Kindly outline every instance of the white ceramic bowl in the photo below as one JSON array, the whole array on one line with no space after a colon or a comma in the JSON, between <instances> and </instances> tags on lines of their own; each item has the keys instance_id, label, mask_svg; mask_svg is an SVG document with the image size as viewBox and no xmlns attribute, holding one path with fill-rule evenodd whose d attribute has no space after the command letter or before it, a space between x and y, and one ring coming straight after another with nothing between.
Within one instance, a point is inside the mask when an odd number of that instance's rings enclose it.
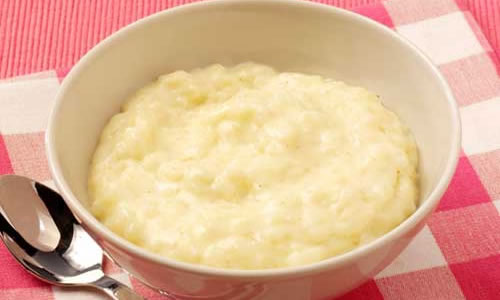
<instances>
[{"instance_id":1,"label":"white ceramic bowl","mask_svg":"<svg viewBox=\"0 0 500 300\"><path fill-rule=\"evenodd\" d=\"M51 171L56 184L71 208L88 231L119 265L146 284L180 298L195 296L199 299L322 299L342 294L362 283L388 265L402 250L422 227L426 219L437 205L453 174L459 153L460 127L456 104L444 79L428 59L412 45L389 29L361 16L335 8L303 1L265 0L240 0L203 2L171 9L146 18L124 28L103 41L82 58L65 79L58 95L47 133L47 150ZM345 254L306 266L258 271L225 270L179 262L153 254L134 245L114 234L97 221L84 206L87 199L87 176L90 159L102 128L129 94L162 74L176 70L205 66L212 63L233 64L246 61L253 61L270 65L281 71L297 71L324 75L372 90L380 94L386 106L397 113L413 132L420 150L421 197L417 211L393 231L374 241Z\"/></svg>"}]
</instances>

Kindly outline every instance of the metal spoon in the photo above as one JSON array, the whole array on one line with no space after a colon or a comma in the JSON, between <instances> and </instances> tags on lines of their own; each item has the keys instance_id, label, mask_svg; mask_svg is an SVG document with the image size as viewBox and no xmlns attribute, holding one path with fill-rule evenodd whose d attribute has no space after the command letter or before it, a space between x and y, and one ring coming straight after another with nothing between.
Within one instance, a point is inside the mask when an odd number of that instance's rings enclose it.
<instances>
[{"instance_id":1,"label":"metal spoon","mask_svg":"<svg viewBox=\"0 0 500 300\"><path fill-rule=\"evenodd\" d=\"M24 177L13 175L0 176L0 237L13 255L29 273L42 280L49 283L62 286L90 286L103 291L113 299L120 300L141 300L145 299L125 285L105 275L102 269L103 251L80 225L60 195L53 190L39 183Z\"/></svg>"}]
</instances>

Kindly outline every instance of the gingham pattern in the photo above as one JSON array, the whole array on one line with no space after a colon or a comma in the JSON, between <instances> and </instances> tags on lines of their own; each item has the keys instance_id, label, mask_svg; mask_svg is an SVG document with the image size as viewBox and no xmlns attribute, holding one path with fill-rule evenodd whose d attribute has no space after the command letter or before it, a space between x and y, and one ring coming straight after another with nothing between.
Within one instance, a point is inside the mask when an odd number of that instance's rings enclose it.
<instances>
[{"instance_id":1,"label":"gingham pattern","mask_svg":"<svg viewBox=\"0 0 500 300\"><path fill-rule=\"evenodd\" d=\"M384 299L388 300L417 299L500 299L500 80L498 59L473 17L461 0L391 0L381 4L375 0L351 0L358 3L371 3L353 10L370 17L392 28L419 46L438 66L449 82L458 102L463 126L463 149L456 173L436 212L416 238L393 263L373 279L340 299ZM43 143L48 114L61 81L67 72L67 67L38 73L0 81L0 174L17 173L51 184ZM64 31L68 28L44 28L48 33L33 41L34 45L25 45L21 37L19 47L29 49L11 59L8 49L2 48L0 59L8 58L0 63L0 75L25 74L34 69L49 69L62 60L68 61L83 54L88 47L118 28L142 16L185 1L151 1L127 2L139 6L140 10L124 5L122 11L116 12L106 21L102 10L110 9L111 2L95 1L91 11L102 16L103 24L82 26L62 45L54 44L50 47L62 47L63 57L36 56L36 49L45 49L54 37L51 32ZM107 299L102 295L86 290L68 290L49 286L26 274L0 244L0 299ZM106 271L152 299L162 298L107 262ZM18 30L29 36L40 21L26 29L20 24ZM5 17L7 2L12 3L17 1L5 1L0 7L0 20ZM0 23L0 39L5 31L5 24ZM81 18L77 13L89 8L74 9L76 19ZM67 26L74 26L74 19L66 19ZM33 61L22 53L41 58ZM45 5L44 1L33 1L34 5ZM338 4L338 1L321 1L330 4Z\"/></svg>"}]
</instances>

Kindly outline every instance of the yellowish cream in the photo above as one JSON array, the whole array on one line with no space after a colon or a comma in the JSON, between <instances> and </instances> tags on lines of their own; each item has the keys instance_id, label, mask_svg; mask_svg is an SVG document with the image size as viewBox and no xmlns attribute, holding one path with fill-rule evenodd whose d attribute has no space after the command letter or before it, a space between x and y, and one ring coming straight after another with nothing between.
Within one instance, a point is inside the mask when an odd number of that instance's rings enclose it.
<instances>
[{"instance_id":1,"label":"yellowish cream","mask_svg":"<svg viewBox=\"0 0 500 300\"><path fill-rule=\"evenodd\" d=\"M111 119L103 131L90 168L89 187L92 213L114 232L142 247L180 261L233 269L261 269L301 265L319 261L345 252L387 233L415 211L417 198L417 150L412 136L395 114L384 108L376 95L364 89L320 77L295 73L278 73L264 65L246 63L230 68L215 65L190 72L179 71L164 76L139 91L124 104L122 111Z\"/></svg>"}]
</instances>

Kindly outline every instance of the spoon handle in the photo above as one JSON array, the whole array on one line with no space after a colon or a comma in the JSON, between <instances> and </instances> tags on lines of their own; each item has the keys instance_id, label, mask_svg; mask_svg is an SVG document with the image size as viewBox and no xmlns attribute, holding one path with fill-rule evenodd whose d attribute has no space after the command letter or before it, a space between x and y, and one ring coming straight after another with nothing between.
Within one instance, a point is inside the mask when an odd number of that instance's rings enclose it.
<instances>
[{"instance_id":1,"label":"spoon handle","mask_svg":"<svg viewBox=\"0 0 500 300\"><path fill-rule=\"evenodd\" d=\"M127 286L116 280L112 278L107 276L103 276L91 285L103 291L113 299L116 300L147 300L147 299L139 295Z\"/></svg>"}]
</instances>

